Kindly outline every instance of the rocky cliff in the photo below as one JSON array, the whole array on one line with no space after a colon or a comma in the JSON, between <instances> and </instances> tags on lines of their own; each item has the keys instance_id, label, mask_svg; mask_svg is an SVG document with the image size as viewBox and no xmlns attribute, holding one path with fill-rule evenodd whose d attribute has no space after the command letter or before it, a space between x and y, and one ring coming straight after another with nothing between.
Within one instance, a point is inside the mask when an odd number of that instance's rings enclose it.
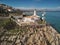
<instances>
[{"instance_id":1,"label":"rocky cliff","mask_svg":"<svg viewBox=\"0 0 60 45\"><path fill-rule=\"evenodd\" d=\"M60 35L55 29L48 25L25 25L27 26L23 26L19 27L19 31L16 32L18 33L13 33L6 31L2 37L1 35L0 41L0 45L60 45Z\"/></svg>"}]
</instances>

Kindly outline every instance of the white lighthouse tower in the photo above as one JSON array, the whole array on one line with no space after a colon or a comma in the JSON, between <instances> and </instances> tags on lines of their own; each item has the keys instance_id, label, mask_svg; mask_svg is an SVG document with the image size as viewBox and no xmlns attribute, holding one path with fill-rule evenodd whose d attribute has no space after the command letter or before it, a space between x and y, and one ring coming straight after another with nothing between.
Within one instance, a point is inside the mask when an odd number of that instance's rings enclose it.
<instances>
[{"instance_id":1,"label":"white lighthouse tower","mask_svg":"<svg viewBox=\"0 0 60 45\"><path fill-rule=\"evenodd\" d=\"M34 11L34 14L32 15L36 16L37 15L36 12L36 8Z\"/></svg>"},{"instance_id":2,"label":"white lighthouse tower","mask_svg":"<svg viewBox=\"0 0 60 45\"><path fill-rule=\"evenodd\" d=\"M36 9L34 9L34 11L33 16L41 18L40 17L40 16L37 15L36 12L37 14Z\"/></svg>"}]
</instances>

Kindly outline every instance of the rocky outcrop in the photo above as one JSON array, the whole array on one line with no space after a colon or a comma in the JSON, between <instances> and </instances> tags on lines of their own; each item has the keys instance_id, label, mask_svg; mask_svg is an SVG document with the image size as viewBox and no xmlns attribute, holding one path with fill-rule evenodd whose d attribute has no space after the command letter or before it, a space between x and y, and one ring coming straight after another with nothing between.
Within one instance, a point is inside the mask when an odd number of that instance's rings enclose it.
<instances>
[{"instance_id":1,"label":"rocky outcrop","mask_svg":"<svg viewBox=\"0 0 60 45\"><path fill-rule=\"evenodd\" d=\"M0 39L0 45L60 45L60 35L55 29L50 26L42 25L44 26L40 25L30 25L26 26L22 26L18 28L20 28L18 32L16 33L18 34L12 34L12 35L8 33L5 33L4 36L3 35ZM4 39L1 39L2 38Z\"/></svg>"}]
</instances>

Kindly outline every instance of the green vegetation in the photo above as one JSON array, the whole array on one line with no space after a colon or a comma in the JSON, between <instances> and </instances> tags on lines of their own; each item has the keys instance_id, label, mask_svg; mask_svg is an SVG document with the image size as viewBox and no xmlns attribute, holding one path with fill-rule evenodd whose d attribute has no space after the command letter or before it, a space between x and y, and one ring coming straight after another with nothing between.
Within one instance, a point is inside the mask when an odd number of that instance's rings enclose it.
<instances>
[{"instance_id":1,"label":"green vegetation","mask_svg":"<svg viewBox=\"0 0 60 45\"><path fill-rule=\"evenodd\" d=\"M4 29L10 30L15 28L16 24L15 21L14 23L11 19L7 22L6 23L4 26Z\"/></svg>"},{"instance_id":2,"label":"green vegetation","mask_svg":"<svg viewBox=\"0 0 60 45\"><path fill-rule=\"evenodd\" d=\"M10 7L4 4L0 4L0 16L9 16L9 13L7 9L10 8Z\"/></svg>"},{"instance_id":3,"label":"green vegetation","mask_svg":"<svg viewBox=\"0 0 60 45\"><path fill-rule=\"evenodd\" d=\"M30 26L29 25L23 26L18 26L15 22L10 19L0 19L0 27L2 27L7 30L7 31L11 33L15 33L15 34L19 32L22 33L24 32L25 34L29 29L30 31ZM44 22L40 20L39 22L38 20L38 24L45 24L45 20ZM37 30L35 27L34 30ZM13 17L12 16L12 18L13 18ZM34 27L34 26L33 25L33 27Z\"/></svg>"},{"instance_id":4,"label":"green vegetation","mask_svg":"<svg viewBox=\"0 0 60 45\"><path fill-rule=\"evenodd\" d=\"M8 30L13 29L14 29L16 25L15 21L14 23L11 19L0 19L0 27L4 27L3 28Z\"/></svg>"},{"instance_id":5,"label":"green vegetation","mask_svg":"<svg viewBox=\"0 0 60 45\"><path fill-rule=\"evenodd\" d=\"M37 20L38 24L45 24L46 23L45 19L43 22L43 20L39 20L38 22Z\"/></svg>"},{"instance_id":6,"label":"green vegetation","mask_svg":"<svg viewBox=\"0 0 60 45\"><path fill-rule=\"evenodd\" d=\"M2 27L8 31L9 32L14 34L15 32L15 34L19 32L19 30L22 34L22 32L26 32L27 31L25 27L24 26L25 29L22 28L24 27L19 27L15 22L10 19L0 19L0 29Z\"/></svg>"},{"instance_id":7,"label":"green vegetation","mask_svg":"<svg viewBox=\"0 0 60 45\"><path fill-rule=\"evenodd\" d=\"M0 11L0 16L4 17L5 16L9 16L9 12L7 10L3 9L1 10Z\"/></svg>"},{"instance_id":8,"label":"green vegetation","mask_svg":"<svg viewBox=\"0 0 60 45\"><path fill-rule=\"evenodd\" d=\"M7 17L11 15L21 15L22 13L23 12L19 9L16 9L12 7L5 4L0 4L0 16L5 17ZM10 9L12 11L7 10Z\"/></svg>"},{"instance_id":9,"label":"green vegetation","mask_svg":"<svg viewBox=\"0 0 60 45\"><path fill-rule=\"evenodd\" d=\"M15 22L10 19L0 19L0 28L4 27L2 28L5 29L9 32L14 33L20 32L19 31L19 27Z\"/></svg>"},{"instance_id":10,"label":"green vegetation","mask_svg":"<svg viewBox=\"0 0 60 45\"><path fill-rule=\"evenodd\" d=\"M5 27L3 26L7 24L6 23L10 20L8 19L0 19L0 27Z\"/></svg>"}]
</instances>

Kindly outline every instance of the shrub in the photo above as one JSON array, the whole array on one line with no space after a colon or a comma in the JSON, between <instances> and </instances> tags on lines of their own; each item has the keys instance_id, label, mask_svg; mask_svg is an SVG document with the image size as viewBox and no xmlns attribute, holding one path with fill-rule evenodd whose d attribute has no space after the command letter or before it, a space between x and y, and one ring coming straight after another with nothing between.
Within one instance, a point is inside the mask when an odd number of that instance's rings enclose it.
<instances>
[{"instance_id":1,"label":"shrub","mask_svg":"<svg viewBox=\"0 0 60 45\"><path fill-rule=\"evenodd\" d=\"M16 23L11 20L9 21L5 24L4 29L10 30L15 28L16 24Z\"/></svg>"}]
</instances>

